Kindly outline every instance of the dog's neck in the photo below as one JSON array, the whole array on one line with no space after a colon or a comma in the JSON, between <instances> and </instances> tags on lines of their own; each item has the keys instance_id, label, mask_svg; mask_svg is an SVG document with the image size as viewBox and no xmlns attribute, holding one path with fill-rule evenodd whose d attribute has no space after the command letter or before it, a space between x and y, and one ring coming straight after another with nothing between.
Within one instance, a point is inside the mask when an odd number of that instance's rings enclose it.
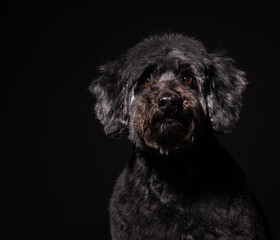
<instances>
[{"instance_id":1,"label":"dog's neck","mask_svg":"<svg viewBox=\"0 0 280 240\"><path fill-rule=\"evenodd\" d=\"M238 188L243 184L240 181L242 174L235 163L217 140L212 133L207 133L199 140L198 144L179 153L172 153L168 155L161 155L158 153L143 151L137 148L135 150L135 155L130 164L130 168L133 172L143 176L143 181L148 182L151 180L166 184L176 192L184 193L187 188L188 194L204 189L218 191L224 189Z\"/></svg>"},{"instance_id":2,"label":"dog's neck","mask_svg":"<svg viewBox=\"0 0 280 240\"><path fill-rule=\"evenodd\" d=\"M229 159L230 157L229 155L215 137L212 132L205 132L197 141L195 144L188 146L183 150L177 151L172 151L167 154L163 154L156 150L144 151L136 147L135 149L136 159L144 159L150 167L161 168L164 162L169 165L175 165L180 166L178 165L183 164L186 166L192 166L198 162L200 163L212 161L215 161L221 158L225 158ZM210 159L213 157L214 159Z\"/></svg>"}]
</instances>

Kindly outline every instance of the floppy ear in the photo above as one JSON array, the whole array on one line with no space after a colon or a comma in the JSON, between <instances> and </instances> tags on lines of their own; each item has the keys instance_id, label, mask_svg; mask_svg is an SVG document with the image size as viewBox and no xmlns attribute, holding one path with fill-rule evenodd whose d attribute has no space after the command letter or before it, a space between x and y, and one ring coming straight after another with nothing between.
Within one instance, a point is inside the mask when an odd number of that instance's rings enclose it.
<instances>
[{"instance_id":1,"label":"floppy ear","mask_svg":"<svg viewBox=\"0 0 280 240\"><path fill-rule=\"evenodd\" d=\"M210 80L208 88L207 103L208 111L212 126L215 132L220 133L226 133L230 131L235 125L239 118L239 114L241 109L242 103L242 94L245 88L246 84L245 73L239 70L235 67L234 62L231 58L216 53L214 54L210 54L211 63L212 63L210 70Z\"/></svg>"},{"instance_id":2,"label":"floppy ear","mask_svg":"<svg viewBox=\"0 0 280 240\"><path fill-rule=\"evenodd\" d=\"M98 78L93 81L89 87L90 92L96 97L95 111L98 118L103 125L105 133L110 136L115 137L120 137L122 133L127 127L127 106L126 102L127 96L127 85L122 78L121 73L121 67L120 63L116 62L111 62L106 65L100 67L99 69L101 74Z\"/></svg>"}]
</instances>

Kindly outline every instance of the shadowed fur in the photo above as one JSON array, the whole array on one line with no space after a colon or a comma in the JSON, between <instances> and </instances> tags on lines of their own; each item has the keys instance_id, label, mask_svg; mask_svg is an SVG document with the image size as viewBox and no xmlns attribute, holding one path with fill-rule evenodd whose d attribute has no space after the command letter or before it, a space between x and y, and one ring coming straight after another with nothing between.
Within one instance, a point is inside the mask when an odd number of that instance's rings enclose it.
<instances>
[{"instance_id":1,"label":"shadowed fur","mask_svg":"<svg viewBox=\"0 0 280 240\"><path fill-rule=\"evenodd\" d=\"M233 60L220 53L208 53L202 43L192 38L179 34L165 34L148 37L129 50L118 59L100 67L100 76L88 87L96 98L95 110L97 117L101 122L107 135L115 137L121 136L124 131L128 132L129 138L134 144L135 152L117 181L110 204L111 233L114 240L161 239L171 240L186 239L267 239L262 215L254 196L239 168L215 138L213 133L229 133L238 120L242 103L242 93L246 85L245 73L236 68Z\"/></svg>"}]
</instances>

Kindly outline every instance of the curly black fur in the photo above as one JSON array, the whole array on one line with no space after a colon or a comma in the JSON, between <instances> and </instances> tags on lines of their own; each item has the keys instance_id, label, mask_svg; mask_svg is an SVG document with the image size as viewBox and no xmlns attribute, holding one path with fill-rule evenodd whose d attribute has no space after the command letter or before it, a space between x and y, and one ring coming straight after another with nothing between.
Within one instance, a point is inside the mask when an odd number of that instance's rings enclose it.
<instances>
[{"instance_id":1,"label":"curly black fur","mask_svg":"<svg viewBox=\"0 0 280 240\"><path fill-rule=\"evenodd\" d=\"M163 34L147 38L129 50L118 59L100 67L101 76L91 84L90 89L97 99L95 110L98 118L104 126L105 133L116 138L127 130L129 134L129 139L135 144L135 154L118 179L115 187L110 206L111 230L113 239L146 239L247 239L266 239L261 215L253 195L242 174L231 158L214 138L214 133L227 133L233 128L239 118L243 92L246 84L245 74L236 68L233 60L220 53L208 53L203 45L195 39L178 34Z\"/></svg>"}]
</instances>

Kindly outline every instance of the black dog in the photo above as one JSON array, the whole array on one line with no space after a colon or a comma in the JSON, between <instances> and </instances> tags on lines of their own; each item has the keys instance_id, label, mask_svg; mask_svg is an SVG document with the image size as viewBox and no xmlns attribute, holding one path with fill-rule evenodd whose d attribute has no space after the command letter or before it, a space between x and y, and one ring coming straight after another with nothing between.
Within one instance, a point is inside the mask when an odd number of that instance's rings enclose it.
<instances>
[{"instance_id":1,"label":"black dog","mask_svg":"<svg viewBox=\"0 0 280 240\"><path fill-rule=\"evenodd\" d=\"M117 138L127 129L129 138L135 144L135 153L118 179L115 187L110 206L111 233L114 240L145 240L156 239L166 240L237 239L266 239L262 215L258 209L254 196L241 172L229 155L214 138L214 133L227 133L233 128L238 119L242 102L242 93L246 85L244 73L236 68L232 59L217 53L209 54L199 41L179 34L165 34L145 39L115 61L110 62L100 68L101 76L92 83L90 89L97 99L95 110L98 118L104 126L106 134Z\"/></svg>"}]
</instances>

